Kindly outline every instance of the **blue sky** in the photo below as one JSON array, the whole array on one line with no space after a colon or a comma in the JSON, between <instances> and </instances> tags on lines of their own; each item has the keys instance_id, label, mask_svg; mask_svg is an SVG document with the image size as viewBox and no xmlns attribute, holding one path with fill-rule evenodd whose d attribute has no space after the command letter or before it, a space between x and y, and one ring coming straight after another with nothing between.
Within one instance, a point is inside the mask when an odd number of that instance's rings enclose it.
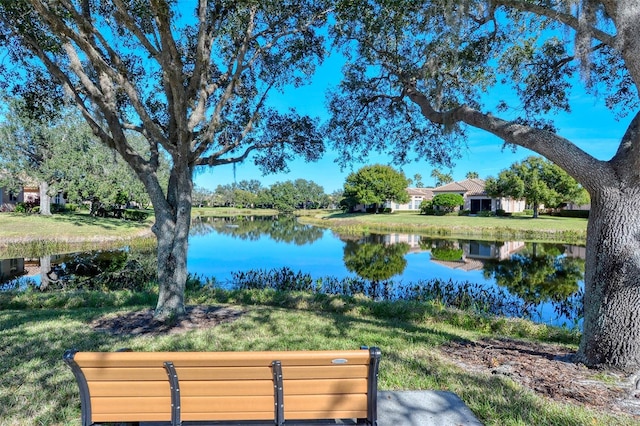
<instances>
[{"instance_id":1,"label":"blue sky","mask_svg":"<svg viewBox=\"0 0 640 426\"><path fill-rule=\"evenodd\" d=\"M585 93L579 83L572 91L571 112L553 116L559 134L568 139L598 159L609 160L616 151L619 143L633 115L616 120L614 113L604 106L604 100ZM336 162L337 154L329 150L320 161L310 164L298 159L289 165L290 172L263 176L250 158L235 167L235 177L236 181L258 179L266 188L274 183L301 178L313 181L324 187L326 194L342 188L347 175L367 164L389 164L389 157L372 154L366 163L354 164L342 171ZM467 149L462 152L453 169L439 168L445 173L451 172L455 180L464 179L468 171L476 171L481 178L496 176L502 170L530 155L536 155L531 151L519 147L514 154L510 149L502 150L502 140L480 130L470 128ZM327 116L325 94L328 88L337 87L341 78L341 58L335 55L328 58L317 71L309 85L299 88L292 88L276 96L272 96L271 105L280 109L293 107L301 114L305 114L325 120ZM234 183L234 168L230 165L202 169L197 172L195 180L197 186L213 190L220 184ZM417 173L421 174L425 186L433 186L433 180L430 176L433 167L425 161L417 161L401 167L393 165L396 169L402 170L409 179Z\"/></svg>"}]
</instances>

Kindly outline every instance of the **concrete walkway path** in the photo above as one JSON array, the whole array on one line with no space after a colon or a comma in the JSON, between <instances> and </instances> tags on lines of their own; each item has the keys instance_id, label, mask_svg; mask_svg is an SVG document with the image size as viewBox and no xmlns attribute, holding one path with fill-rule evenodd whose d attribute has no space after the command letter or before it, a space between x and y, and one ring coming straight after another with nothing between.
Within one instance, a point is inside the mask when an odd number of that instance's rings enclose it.
<instances>
[{"instance_id":1,"label":"concrete walkway path","mask_svg":"<svg viewBox=\"0 0 640 426\"><path fill-rule=\"evenodd\" d=\"M444 391L379 391L378 396L378 426L482 426L473 413L455 393Z\"/></svg>"}]
</instances>

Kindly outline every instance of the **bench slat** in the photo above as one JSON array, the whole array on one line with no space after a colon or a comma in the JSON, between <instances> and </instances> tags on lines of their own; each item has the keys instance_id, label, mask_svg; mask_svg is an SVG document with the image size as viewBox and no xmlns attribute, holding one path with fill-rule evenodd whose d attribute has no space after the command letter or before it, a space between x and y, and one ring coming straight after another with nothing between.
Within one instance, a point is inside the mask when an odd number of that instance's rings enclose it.
<instances>
[{"instance_id":1,"label":"bench slat","mask_svg":"<svg viewBox=\"0 0 640 426\"><path fill-rule=\"evenodd\" d=\"M285 394L290 395L321 394L333 394L356 393L366 393L368 389L366 378L340 379L332 378L334 379L295 380L284 380L284 385Z\"/></svg>"},{"instance_id":2,"label":"bench slat","mask_svg":"<svg viewBox=\"0 0 640 426\"><path fill-rule=\"evenodd\" d=\"M241 421L260 420L273 422L273 417L274 413L273 410L266 412L262 412L246 411L246 409L239 412L224 412L216 413L216 419L212 421ZM205 411L203 412L198 412L186 413L181 416L182 421L198 421L211 422L212 418L211 413Z\"/></svg>"},{"instance_id":3,"label":"bench slat","mask_svg":"<svg viewBox=\"0 0 640 426\"><path fill-rule=\"evenodd\" d=\"M336 379L359 378L366 378L368 374L368 365L352 365L318 366L290 366L283 363L282 367L285 383L292 380L303 379Z\"/></svg>"},{"instance_id":4,"label":"bench slat","mask_svg":"<svg viewBox=\"0 0 640 426\"><path fill-rule=\"evenodd\" d=\"M324 419L342 419L367 418L367 411L341 410L323 411L319 411L292 412L287 412L286 417L287 420L301 420Z\"/></svg>"},{"instance_id":5,"label":"bench slat","mask_svg":"<svg viewBox=\"0 0 640 426\"><path fill-rule=\"evenodd\" d=\"M224 397L199 397L183 396L181 399L181 411L183 416L190 412L200 412L209 411L210 413L229 412L239 412L248 411L269 412L271 417L273 417L274 411L274 401L273 396L246 396Z\"/></svg>"},{"instance_id":6,"label":"bench slat","mask_svg":"<svg viewBox=\"0 0 640 426\"><path fill-rule=\"evenodd\" d=\"M115 396L132 397L144 396L157 397L170 397L170 388L166 379L163 381L94 381L88 383L90 394L95 397L111 397Z\"/></svg>"},{"instance_id":7,"label":"bench slat","mask_svg":"<svg viewBox=\"0 0 640 426\"><path fill-rule=\"evenodd\" d=\"M272 371L270 367L182 367L174 364L181 383L184 381L199 380L268 380L272 378ZM285 380L306 379L354 378L362 378L367 377L368 370L368 366L363 365L299 366L289 366L283 364L283 373ZM121 373L117 373L119 377L126 378L126 369L113 369L115 375L118 370L122 370Z\"/></svg>"},{"instance_id":8,"label":"bench slat","mask_svg":"<svg viewBox=\"0 0 640 426\"><path fill-rule=\"evenodd\" d=\"M92 399L92 411L95 416L102 414L117 413L155 413L153 412L163 413L170 418L170 413L171 401L170 397L138 397L134 398L116 397L98 397Z\"/></svg>"},{"instance_id":9,"label":"bench slat","mask_svg":"<svg viewBox=\"0 0 640 426\"><path fill-rule=\"evenodd\" d=\"M244 380L240 381L180 381L180 387L182 394L194 396L235 396L240 395L263 396L268 396L273 399L274 386L272 380L261 380L249 381Z\"/></svg>"},{"instance_id":10,"label":"bench slat","mask_svg":"<svg viewBox=\"0 0 640 426\"><path fill-rule=\"evenodd\" d=\"M314 411L324 411L328 412L350 410L359 411L366 414L367 406L367 394L319 395L288 396L285 392L284 400L285 418L290 417L291 413L295 412Z\"/></svg>"},{"instance_id":11,"label":"bench slat","mask_svg":"<svg viewBox=\"0 0 640 426\"><path fill-rule=\"evenodd\" d=\"M167 374L162 365L152 368L100 368L96 367L86 368L82 370L88 382L95 381L167 381Z\"/></svg>"},{"instance_id":12,"label":"bench slat","mask_svg":"<svg viewBox=\"0 0 640 426\"><path fill-rule=\"evenodd\" d=\"M121 413L99 414L92 417L93 422L97 423L108 422L116 422L121 423L125 418L127 422L149 422L156 421L167 422L171 421L170 414L150 412L151 413L127 413L125 414Z\"/></svg>"},{"instance_id":13,"label":"bench slat","mask_svg":"<svg viewBox=\"0 0 640 426\"><path fill-rule=\"evenodd\" d=\"M270 366L271 362L277 359L288 365L331 365L334 359L347 360L347 364L358 364L367 365L369 361L369 352L361 350L352 351L277 351L255 352L103 352L79 352L75 354L74 360L81 368L94 367L143 367L151 365L162 365L163 361L171 360L176 367L211 365L224 366Z\"/></svg>"}]
</instances>

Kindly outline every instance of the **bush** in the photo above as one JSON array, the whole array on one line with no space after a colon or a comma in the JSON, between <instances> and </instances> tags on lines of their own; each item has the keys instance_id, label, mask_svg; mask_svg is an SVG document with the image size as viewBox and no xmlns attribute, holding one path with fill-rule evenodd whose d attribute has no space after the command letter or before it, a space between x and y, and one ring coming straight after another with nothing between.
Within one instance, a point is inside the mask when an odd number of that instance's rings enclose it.
<instances>
[{"instance_id":1,"label":"bush","mask_svg":"<svg viewBox=\"0 0 640 426\"><path fill-rule=\"evenodd\" d=\"M27 207L26 203L22 202L20 202L15 205L15 207L14 212L19 213L27 213Z\"/></svg>"},{"instance_id":2,"label":"bush","mask_svg":"<svg viewBox=\"0 0 640 426\"><path fill-rule=\"evenodd\" d=\"M533 210L531 209L524 209L522 213L525 215L531 215L532 217L533 213Z\"/></svg>"},{"instance_id":3,"label":"bush","mask_svg":"<svg viewBox=\"0 0 640 426\"><path fill-rule=\"evenodd\" d=\"M482 210L477 213L477 215L480 217L493 217L494 215L494 213L492 211L488 210Z\"/></svg>"},{"instance_id":4,"label":"bush","mask_svg":"<svg viewBox=\"0 0 640 426\"><path fill-rule=\"evenodd\" d=\"M471 211L467 209L468 210L460 210L458 213L459 216L469 216L471 213Z\"/></svg>"},{"instance_id":5,"label":"bush","mask_svg":"<svg viewBox=\"0 0 640 426\"><path fill-rule=\"evenodd\" d=\"M435 214L434 213L433 205L431 200L423 200L420 204L419 208L420 210L420 214L431 215Z\"/></svg>"},{"instance_id":6,"label":"bush","mask_svg":"<svg viewBox=\"0 0 640 426\"><path fill-rule=\"evenodd\" d=\"M456 207L464 205L464 199L462 195L449 193L445 193L443 194L439 194L435 196L432 201L433 206L439 207L439 210L445 210L446 212L450 212L454 211Z\"/></svg>"},{"instance_id":7,"label":"bush","mask_svg":"<svg viewBox=\"0 0 640 426\"><path fill-rule=\"evenodd\" d=\"M65 205L56 203L52 203L50 206L50 209L52 213L57 213L64 212L66 209Z\"/></svg>"},{"instance_id":8,"label":"bush","mask_svg":"<svg viewBox=\"0 0 640 426\"><path fill-rule=\"evenodd\" d=\"M500 217L505 216L506 216L506 211L503 209L496 209L495 214Z\"/></svg>"},{"instance_id":9,"label":"bush","mask_svg":"<svg viewBox=\"0 0 640 426\"><path fill-rule=\"evenodd\" d=\"M442 261L460 261L463 256L463 249L443 248L433 248L431 251L431 258Z\"/></svg>"}]
</instances>

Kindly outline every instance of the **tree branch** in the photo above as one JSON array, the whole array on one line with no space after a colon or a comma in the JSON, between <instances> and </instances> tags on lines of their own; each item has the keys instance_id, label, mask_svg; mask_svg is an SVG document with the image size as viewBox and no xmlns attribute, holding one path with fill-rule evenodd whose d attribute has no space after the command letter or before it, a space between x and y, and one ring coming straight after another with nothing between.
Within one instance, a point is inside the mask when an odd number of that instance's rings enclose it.
<instances>
[{"instance_id":1,"label":"tree branch","mask_svg":"<svg viewBox=\"0 0 640 426\"><path fill-rule=\"evenodd\" d=\"M583 25L580 19L568 13L564 13L547 6L541 6L534 2L521 0L494 0L496 6L503 6L525 12L530 12L537 15L549 18L564 24L577 31L583 31ZM611 35L593 26L589 29L593 37L613 48L616 48L616 36Z\"/></svg>"},{"instance_id":2,"label":"tree branch","mask_svg":"<svg viewBox=\"0 0 640 426\"><path fill-rule=\"evenodd\" d=\"M589 190L594 190L604 183L601 179L605 179L612 185L615 181L610 163L596 159L566 139L552 132L501 119L490 114L486 114L464 105L445 112L436 111L432 106L427 97L412 85L408 84L405 91L410 100L420 107L423 116L435 123L446 125L462 122L495 135L508 143L526 148L542 155L563 168L568 173Z\"/></svg>"}]
</instances>

